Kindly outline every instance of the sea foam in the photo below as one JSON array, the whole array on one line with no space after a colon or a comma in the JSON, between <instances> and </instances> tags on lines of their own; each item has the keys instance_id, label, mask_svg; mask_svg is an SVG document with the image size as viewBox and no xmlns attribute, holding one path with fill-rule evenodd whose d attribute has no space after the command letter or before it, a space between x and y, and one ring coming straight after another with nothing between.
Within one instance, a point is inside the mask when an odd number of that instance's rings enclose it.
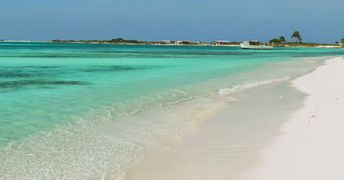
<instances>
[{"instance_id":1,"label":"sea foam","mask_svg":"<svg viewBox=\"0 0 344 180\"><path fill-rule=\"evenodd\" d=\"M291 77L287 76L284 77L271 79L260 81L245 83L228 88L219 89L218 94L221 95L227 95L240 92L245 90L248 89L263 85L266 85L281 82L286 81L291 79Z\"/></svg>"}]
</instances>

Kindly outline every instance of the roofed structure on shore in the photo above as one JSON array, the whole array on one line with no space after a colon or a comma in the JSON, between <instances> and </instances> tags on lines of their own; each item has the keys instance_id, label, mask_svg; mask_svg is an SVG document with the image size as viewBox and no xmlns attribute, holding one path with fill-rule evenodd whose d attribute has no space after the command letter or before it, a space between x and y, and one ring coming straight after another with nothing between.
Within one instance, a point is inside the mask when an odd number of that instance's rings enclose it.
<instances>
[{"instance_id":1,"label":"roofed structure on shore","mask_svg":"<svg viewBox=\"0 0 344 180\"><path fill-rule=\"evenodd\" d=\"M218 46L229 45L232 43L230 41L224 40L217 40L213 42L213 45Z\"/></svg>"}]
</instances>

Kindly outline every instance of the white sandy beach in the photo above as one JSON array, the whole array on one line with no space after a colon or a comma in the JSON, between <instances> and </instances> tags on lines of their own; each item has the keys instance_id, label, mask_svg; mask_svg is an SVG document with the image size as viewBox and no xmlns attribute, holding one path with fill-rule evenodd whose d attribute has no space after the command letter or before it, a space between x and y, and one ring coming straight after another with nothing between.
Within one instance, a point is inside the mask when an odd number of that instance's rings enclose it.
<instances>
[{"instance_id":1,"label":"white sandy beach","mask_svg":"<svg viewBox=\"0 0 344 180\"><path fill-rule=\"evenodd\" d=\"M150 180L154 179L165 180L252 180L322 180L326 179L337 180L344 179L344 174L342 170L344 166L344 142L340 140L344 135L344 116L343 112L344 102L344 58L333 58L313 72L307 75L294 80L292 84L295 88L291 88L290 85L280 86L271 85L253 89L248 93L243 93L241 100L226 111L221 113L215 118L206 122L198 134L184 139L182 145L170 146L164 146L159 149L149 153L144 160L129 171L127 179L132 180ZM307 94L305 101L301 105L303 96L302 92ZM301 92L296 92L296 88ZM263 106L259 105L264 102Z\"/></svg>"},{"instance_id":2,"label":"white sandy beach","mask_svg":"<svg viewBox=\"0 0 344 180\"><path fill-rule=\"evenodd\" d=\"M254 180L329 180L339 180L344 179L344 174L343 170L344 164L344 142L342 139L344 136L344 76L344 58L336 58L328 60L326 64L322 66L312 73L298 79L293 82L296 87L309 95L304 103L304 107L295 113L289 121L283 126L282 133L275 141L264 150L262 159L253 171L248 173L247 179Z\"/></svg>"}]
</instances>

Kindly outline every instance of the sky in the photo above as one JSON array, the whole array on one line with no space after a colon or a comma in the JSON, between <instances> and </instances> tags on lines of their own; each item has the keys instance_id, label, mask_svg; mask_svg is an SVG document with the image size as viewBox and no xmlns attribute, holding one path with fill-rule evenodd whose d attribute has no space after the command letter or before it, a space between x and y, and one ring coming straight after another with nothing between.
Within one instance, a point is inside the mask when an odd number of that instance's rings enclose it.
<instances>
[{"instance_id":1,"label":"sky","mask_svg":"<svg viewBox=\"0 0 344 180\"><path fill-rule=\"evenodd\" d=\"M324 42L331 43L344 37L344 0L211 0L0 0L0 39L33 40L70 39L108 39L120 37L128 39L149 40L181 40L206 41L221 40L240 41L250 39L257 39L263 41L284 35L289 40L293 31L298 30L306 42Z\"/></svg>"}]
</instances>

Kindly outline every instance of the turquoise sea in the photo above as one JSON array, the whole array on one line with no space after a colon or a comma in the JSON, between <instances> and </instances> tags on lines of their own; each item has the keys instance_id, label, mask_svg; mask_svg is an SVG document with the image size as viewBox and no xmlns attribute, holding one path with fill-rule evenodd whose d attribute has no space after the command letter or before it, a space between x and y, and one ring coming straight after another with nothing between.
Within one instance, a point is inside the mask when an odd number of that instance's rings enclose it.
<instances>
[{"instance_id":1,"label":"turquoise sea","mask_svg":"<svg viewBox=\"0 0 344 180\"><path fill-rule=\"evenodd\" d=\"M170 107L175 107L186 102L191 102L201 98L212 96L229 96L245 89L267 84L290 80L313 70L323 62L321 58L344 55L344 49L296 48L276 48L272 50L242 50L238 47L155 46L136 46L88 44L19 43L8 43L0 43L0 179L43 179L49 177L60 179L73 179L115 177L115 179L121 179L132 162L140 158L144 152L146 147L157 142L158 137L166 132L173 132L184 127L182 115L176 115Z\"/></svg>"}]
</instances>

